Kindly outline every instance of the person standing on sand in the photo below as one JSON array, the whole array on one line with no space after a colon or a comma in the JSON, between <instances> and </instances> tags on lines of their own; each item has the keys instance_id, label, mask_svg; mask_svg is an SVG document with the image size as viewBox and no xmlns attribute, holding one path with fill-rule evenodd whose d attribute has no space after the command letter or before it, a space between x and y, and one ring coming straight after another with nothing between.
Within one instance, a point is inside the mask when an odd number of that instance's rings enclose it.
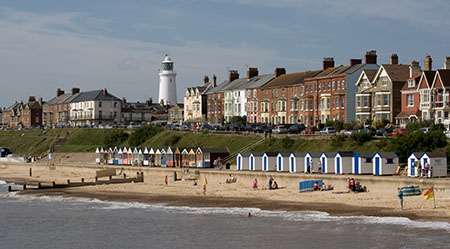
<instances>
[{"instance_id":1,"label":"person standing on sand","mask_svg":"<svg viewBox=\"0 0 450 249\"><path fill-rule=\"evenodd\" d=\"M269 188L271 191L272 187L273 179L271 175L269 179Z\"/></svg>"},{"instance_id":2,"label":"person standing on sand","mask_svg":"<svg viewBox=\"0 0 450 249\"><path fill-rule=\"evenodd\" d=\"M165 184L167 187L168 183L168 178L169 177L165 176Z\"/></svg>"},{"instance_id":3,"label":"person standing on sand","mask_svg":"<svg viewBox=\"0 0 450 249\"><path fill-rule=\"evenodd\" d=\"M203 184L203 190L202 188L203 195L206 195L206 184Z\"/></svg>"},{"instance_id":4,"label":"person standing on sand","mask_svg":"<svg viewBox=\"0 0 450 249\"><path fill-rule=\"evenodd\" d=\"M257 184L258 182L256 178L255 178L253 182L253 189L257 189Z\"/></svg>"},{"instance_id":5,"label":"person standing on sand","mask_svg":"<svg viewBox=\"0 0 450 249\"><path fill-rule=\"evenodd\" d=\"M399 190L398 193L398 197L400 201L400 207L403 211L403 194L402 190Z\"/></svg>"}]
</instances>

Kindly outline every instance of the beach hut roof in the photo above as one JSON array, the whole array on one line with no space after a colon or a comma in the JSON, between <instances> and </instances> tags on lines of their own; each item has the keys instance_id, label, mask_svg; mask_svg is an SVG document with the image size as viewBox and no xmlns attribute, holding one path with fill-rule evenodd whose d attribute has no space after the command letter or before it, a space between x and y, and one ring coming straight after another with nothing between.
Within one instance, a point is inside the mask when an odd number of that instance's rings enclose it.
<instances>
[{"instance_id":1,"label":"beach hut roof","mask_svg":"<svg viewBox=\"0 0 450 249\"><path fill-rule=\"evenodd\" d=\"M341 157L353 157L354 153L353 151L339 151L335 154L335 157L338 153Z\"/></svg>"},{"instance_id":2,"label":"beach hut roof","mask_svg":"<svg viewBox=\"0 0 450 249\"><path fill-rule=\"evenodd\" d=\"M422 156L425 152L415 152L411 153L412 154L408 157L411 157L413 155L417 158L421 158Z\"/></svg>"},{"instance_id":3,"label":"beach hut roof","mask_svg":"<svg viewBox=\"0 0 450 249\"><path fill-rule=\"evenodd\" d=\"M157 149L156 150L155 154L161 154L161 152L159 148Z\"/></svg>"},{"instance_id":4,"label":"beach hut roof","mask_svg":"<svg viewBox=\"0 0 450 249\"><path fill-rule=\"evenodd\" d=\"M145 147L144 150L144 154L148 154L149 152L147 147Z\"/></svg>"},{"instance_id":5,"label":"beach hut roof","mask_svg":"<svg viewBox=\"0 0 450 249\"><path fill-rule=\"evenodd\" d=\"M227 147L217 147L215 148L203 148L203 152L206 153L229 153L229 151Z\"/></svg>"},{"instance_id":6,"label":"beach hut roof","mask_svg":"<svg viewBox=\"0 0 450 249\"><path fill-rule=\"evenodd\" d=\"M264 155L264 153L262 152L251 152L250 155L252 155L256 157L260 156L258 157L260 157Z\"/></svg>"},{"instance_id":7,"label":"beach hut roof","mask_svg":"<svg viewBox=\"0 0 450 249\"><path fill-rule=\"evenodd\" d=\"M113 151L115 152L118 152L118 148L116 147L115 146Z\"/></svg>"},{"instance_id":8,"label":"beach hut roof","mask_svg":"<svg viewBox=\"0 0 450 249\"><path fill-rule=\"evenodd\" d=\"M328 158L331 158L335 156L336 154L336 152L324 152L320 155L324 155Z\"/></svg>"},{"instance_id":9,"label":"beach hut roof","mask_svg":"<svg viewBox=\"0 0 450 249\"><path fill-rule=\"evenodd\" d=\"M154 149L152 148L150 148L149 154L155 154Z\"/></svg>"},{"instance_id":10,"label":"beach hut roof","mask_svg":"<svg viewBox=\"0 0 450 249\"><path fill-rule=\"evenodd\" d=\"M374 158L372 157L376 154L373 152L355 152L354 155L357 154L362 158Z\"/></svg>"},{"instance_id":11,"label":"beach hut roof","mask_svg":"<svg viewBox=\"0 0 450 249\"><path fill-rule=\"evenodd\" d=\"M315 158L319 158L322 154L321 152L307 152L307 155L308 153L311 157Z\"/></svg>"},{"instance_id":12,"label":"beach hut roof","mask_svg":"<svg viewBox=\"0 0 450 249\"><path fill-rule=\"evenodd\" d=\"M135 147L133 151L134 154L137 154L139 151L137 147Z\"/></svg>"},{"instance_id":13,"label":"beach hut roof","mask_svg":"<svg viewBox=\"0 0 450 249\"><path fill-rule=\"evenodd\" d=\"M376 152L374 156L376 156L378 154L380 157L385 158L396 158L399 156L394 152Z\"/></svg>"},{"instance_id":14,"label":"beach hut roof","mask_svg":"<svg viewBox=\"0 0 450 249\"><path fill-rule=\"evenodd\" d=\"M428 155L428 157L433 158L447 157L445 156L447 155L443 152L425 152L424 154Z\"/></svg>"},{"instance_id":15,"label":"beach hut roof","mask_svg":"<svg viewBox=\"0 0 450 249\"><path fill-rule=\"evenodd\" d=\"M302 157L306 156L307 153L305 152L292 152L291 155L294 155L296 157Z\"/></svg>"},{"instance_id":16,"label":"beach hut roof","mask_svg":"<svg viewBox=\"0 0 450 249\"><path fill-rule=\"evenodd\" d=\"M240 152L239 154L244 157L246 157L250 156L251 152Z\"/></svg>"},{"instance_id":17,"label":"beach hut roof","mask_svg":"<svg viewBox=\"0 0 450 249\"><path fill-rule=\"evenodd\" d=\"M167 150L167 154L173 154L173 151L171 147L168 147Z\"/></svg>"},{"instance_id":18,"label":"beach hut roof","mask_svg":"<svg viewBox=\"0 0 450 249\"><path fill-rule=\"evenodd\" d=\"M100 153L100 150L97 146L95 153Z\"/></svg>"},{"instance_id":19,"label":"beach hut roof","mask_svg":"<svg viewBox=\"0 0 450 249\"><path fill-rule=\"evenodd\" d=\"M181 153L182 154L188 154L189 153L187 149L183 149Z\"/></svg>"},{"instance_id":20,"label":"beach hut roof","mask_svg":"<svg viewBox=\"0 0 450 249\"><path fill-rule=\"evenodd\" d=\"M143 154L143 153L142 149L139 149L138 154Z\"/></svg>"},{"instance_id":21,"label":"beach hut roof","mask_svg":"<svg viewBox=\"0 0 450 249\"><path fill-rule=\"evenodd\" d=\"M119 154L123 154L123 152L122 148L119 148L118 152Z\"/></svg>"},{"instance_id":22,"label":"beach hut roof","mask_svg":"<svg viewBox=\"0 0 450 249\"><path fill-rule=\"evenodd\" d=\"M105 151L103 147L101 147L100 152L100 153L104 153Z\"/></svg>"},{"instance_id":23,"label":"beach hut roof","mask_svg":"<svg viewBox=\"0 0 450 249\"><path fill-rule=\"evenodd\" d=\"M279 152L278 155L280 155L284 157L289 157L290 156L292 152Z\"/></svg>"},{"instance_id":24,"label":"beach hut roof","mask_svg":"<svg viewBox=\"0 0 450 249\"><path fill-rule=\"evenodd\" d=\"M263 153L269 157L277 157L277 156L279 152L269 151L270 152L265 152Z\"/></svg>"}]
</instances>

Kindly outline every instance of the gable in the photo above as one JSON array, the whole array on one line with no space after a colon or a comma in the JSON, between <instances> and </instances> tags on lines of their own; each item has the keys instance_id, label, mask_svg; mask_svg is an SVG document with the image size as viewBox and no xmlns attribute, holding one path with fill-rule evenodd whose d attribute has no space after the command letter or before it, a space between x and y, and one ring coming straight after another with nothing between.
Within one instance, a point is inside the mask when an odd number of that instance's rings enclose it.
<instances>
[{"instance_id":1,"label":"gable","mask_svg":"<svg viewBox=\"0 0 450 249\"><path fill-rule=\"evenodd\" d=\"M439 78L439 74L437 73L434 78L432 86L432 88L442 88L440 89L444 88L443 84L440 77Z\"/></svg>"},{"instance_id":2,"label":"gable","mask_svg":"<svg viewBox=\"0 0 450 249\"><path fill-rule=\"evenodd\" d=\"M426 77L425 78L423 73L422 75L418 86L418 89L428 89L430 88L428 83Z\"/></svg>"}]
</instances>

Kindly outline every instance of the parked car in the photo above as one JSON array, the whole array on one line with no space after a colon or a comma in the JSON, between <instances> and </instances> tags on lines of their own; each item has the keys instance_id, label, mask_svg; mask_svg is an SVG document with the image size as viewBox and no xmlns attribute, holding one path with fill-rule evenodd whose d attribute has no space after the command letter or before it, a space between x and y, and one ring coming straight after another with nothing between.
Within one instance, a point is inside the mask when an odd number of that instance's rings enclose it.
<instances>
[{"instance_id":1,"label":"parked car","mask_svg":"<svg viewBox=\"0 0 450 249\"><path fill-rule=\"evenodd\" d=\"M423 127L418 130L420 130L424 132L425 133L426 133L432 129L429 127Z\"/></svg>"},{"instance_id":2,"label":"parked car","mask_svg":"<svg viewBox=\"0 0 450 249\"><path fill-rule=\"evenodd\" d=\"M235 131L243 131L245 130L245 126L243 124L239 123L232 123L232 125L231 123L229 127L231 128L228 130Z\"/></svg>"},{"instance_id":3,"label":"parked car","mask_svg":"<svg viewBox=\"0 0 450 249\"><path fill-rule=\"evenodd\" d=\"M273 133L282 134L287 133L287 130L285 126L283 125L277 125L279 126L275 126L272 130Z\"/></svg>"},{"instance_id":4,"label":"parked car","mask_svg":"<svg viewBox=\"0 0 450 249\"><path fill-rule=\"evenodd\" d=\"M214 129L208 124L203 124L199 129L199 131L208 131Z\"/></svg>"},{"instance_id":5,"label":"parked car","mask_svg":"<svg viewBox=\"0 0 450 249\"><path fill-rule=\"evenodd\" d=\"M399 134L404 134L408 132L406 129L402 128L398 129L397 129L392 132L391 135L395 136Z\"/></svg>"},{"instance_id":6,"label":"parked car","mask_svg":"<svg viewBox=\"0 0 450 249\"><path fill-rule=\"evenodd\" d=\"M257 133L261 133L272 132L272 130L269 126L265 125L259 125L255 127L254 132Z\"/></svg>"},{"instance_id":7,"label":"parked car","mask_svg":"<svg viewBox=\"0 0 450 249\"><path fill-rule=\"evenodd\" d=\"M180 130L181 126L178 124L173 124L170 129L172 130L176 130L174 131L179 130Z\"/></svg>"},{"instance_id":8,"label":"parked car","mask_svg":"<svg viewBox=\"0 0 450 249\"><path fill-rule=\"evenodd\" d=\"M191 127L191 130L194 131L198 131L201 127L201 125L199 124L197 125L195 125Z\"/></svg>"},{"instance_id":9,"label":"parked car","mask_svg":"<svg viewBox=\"0 0 450 249\"><path fill-rule=\"evenodd\" d=\"M376 136L386 136L391 134L392 132L392 130L390 129L382 128L378 130L377 129Z\"/></svg>"},{"instance_id":10,"label":"parked car","mask_svg":"<svg viewBox=\"0 0 450 249\"><path fill-rule=\"evenodd\" d=\"M342 134L346 136L352 136L350 135L355 134L359 132L356 130L344 130Z\"/></svg>"},{"instance_id":11,"label":"parked car","mask_svg":"<svg viewBox=\"0 0 450 249\"><path fill-rule=\"evenodd\" d=\"M376 135L376 131L377 133L376 129L371 126L367 126L363 128L363 132L368 133L372 136Z\"/></svg>"},{"instance_id":12,"label":"parked car","mask_svg":"<svg viewBox=\"0 0 450 249\"><path fill-rule=\"evenodd\" d=\"M248 124L245 126L245 130L249 132L254 132L255 127L259 124L255 124L251 123L253 124Z\"/></svg>"},{"instance_id":13,"label":"parked car","mask_svg":"<svg viewBox=\"0 0 450 249\"><path fill-rule=\"evenodd\" d=\"M184 124L184 126L183 124L180 128L181 131L189 131L190 129L189 125Z\"/></svg>"},{"instance_id":14,"label":"parked car","mask_svg":"<svg viewBox=\"0 0 450 249\"><path fill-rule=\"evenodd\" d=\"M318 127L312 126L310 127L306 127L303 132L303 134L308 135L312 135L319 131L317 128Z\"/></svg>"},{"instance_id":15,"label":"parked car","mask_svg":"<svg viewBox=\"0 0 450 249\"><path fill-rule=\"evenodd\" d=\"M293 125L289 127L288 132L288 133L293 134L300 134L305 128L306 127L302 124L296 124L298 125Z\"/></svg>"},{"instance_id":16,"label":"parked car","mask_svg":"<svg viewBox=\"0 0 450 249\"><path fill-rule=\"evenodd\" d=\"M335 135L336 133L336 129L335 131L334 127L324 127L319 133L322 135Z\"/></svg>"}]
</instances>

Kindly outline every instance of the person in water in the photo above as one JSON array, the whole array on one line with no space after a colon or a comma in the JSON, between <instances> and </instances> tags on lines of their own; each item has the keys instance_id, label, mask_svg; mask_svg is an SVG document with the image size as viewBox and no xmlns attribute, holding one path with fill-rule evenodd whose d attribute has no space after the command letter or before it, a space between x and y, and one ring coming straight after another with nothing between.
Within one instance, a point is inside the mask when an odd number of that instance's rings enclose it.
<instances>
[{"instance_id":1,"label":"person in water","mask_svg":"<svg viewBox=\"0 0 450 249\"><path fill-rule=\"evenodd\" d=\"M251 212L250 214L249 212L247 215L248 218L251 218L252 216Z\"/></svg>"}]
</instances>

